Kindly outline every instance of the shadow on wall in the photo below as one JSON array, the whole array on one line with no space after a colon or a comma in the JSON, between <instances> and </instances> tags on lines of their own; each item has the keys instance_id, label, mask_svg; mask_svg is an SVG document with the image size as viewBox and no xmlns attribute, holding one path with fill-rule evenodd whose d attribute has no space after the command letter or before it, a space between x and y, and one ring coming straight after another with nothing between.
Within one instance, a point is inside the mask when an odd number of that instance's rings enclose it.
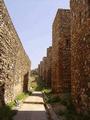
<instances>
[{"instance_id":1,"label":"shadow on wall","mask_svg":"<svg viewBox=\"0 0 90 120\"><path fill-rule=\"evenodd\" d=\"M5 84L0 84L0 107L5 105L4 95L5 93Z\"/></svg>"},{"instance_id":2,"label":"shadow on wall","mask_svg":"<svg viewBox=\"0 0 90 120\"><path fill-rule=\"evenodd\" d=\"M23 92L28 92L28 88L29 76L29 72L28 72L24 75L23 86Z\"/></svg>"}]
</instances>

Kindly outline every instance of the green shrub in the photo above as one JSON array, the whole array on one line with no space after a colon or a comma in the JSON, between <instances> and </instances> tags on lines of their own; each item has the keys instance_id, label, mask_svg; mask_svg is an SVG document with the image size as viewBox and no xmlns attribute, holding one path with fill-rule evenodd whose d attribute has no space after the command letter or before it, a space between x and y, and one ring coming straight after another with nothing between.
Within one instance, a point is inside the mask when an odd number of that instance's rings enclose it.
<instances>
[{"instance_id":1,"label":"green shrub","mask_svg":"<svg viewBox=\"0 0 90 120\"><path fill-rule=\"evenodd\" d=\"M59 111L59 115L63 116L67 119L65 120L90 120L90 114L79 114L77 113L72 101L71 97L69 96L70 97L65 97L61 98L60 103L61 104L65 105L67 108L67 110L65 112Z\"/></svg>"},{"instance_id":2,"label":"green shrub","mask_svg":"<svg viewBox=\"0 0 90 120\"><path fill-rule=\"evenodd\" d=\"M43 92L47 95L51 95L52 91L51 89L46 89L46 88L41 91Z\"/></svg>"},{"instance_id":3,"label":"green shrub","mask_svg":"<svg viewBox=\"0 0 90 120\"><path fill-rule=\"evenodd\" d=\"M32 87L33 90L38 91L42 91L43 90L45 86L43 80L40 80L42 79L38 76L34 76L36 75L33 76L35 80L31 82L30 87Z\"/></svg>"},{"instance_id":4,"label":"green shrub","mask_svg":"<svg viewBox=\"0 0 90 120\"><path fill-rule=\"evenodd\" d=\"M13 101L7 104L10 108L13 108L15 106L15 102Z\"/></svg>"},{"instance_id":5,"label":"green shrub","mask_svg":"<svg viewBox=\"0 0 90 120\"><path fill-rule=\"evenodd\" d=\"M55 103L60 102L60 98L58 97L49 97L51 98L48 97L47 103Z\"/></svg>"},{"instance_id":6,"label":"green shrub","mask_svg":"<svg viewBox=\"0 0 90 120\"><path fill-rule=\"evenodd\" d=\"M19 94L16 98L16 100L20 100L18 101L25 99L28 95L28 93L23 93Z\"/></svg>"}]
</instances>

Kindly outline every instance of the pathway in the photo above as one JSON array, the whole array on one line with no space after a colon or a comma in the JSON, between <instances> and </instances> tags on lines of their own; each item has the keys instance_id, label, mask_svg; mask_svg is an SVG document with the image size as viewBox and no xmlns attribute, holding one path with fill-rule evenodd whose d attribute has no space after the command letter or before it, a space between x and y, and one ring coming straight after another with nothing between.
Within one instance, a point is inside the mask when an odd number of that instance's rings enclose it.
<instances>
[{"instance_id":1,"label":"pathway","mask_svg":"<svg viewBox=\"0 0 90 120\"><path fill-rule=\"evenodd\" d=\"M21 107L21 108L18 109L18 113L17 113L15 117L14 115L14 120L48 120L46 110L44 106L44 101L43 100L42 93L40 92L33 92L33 94L26 99L23 103Z\"/></svg>"}]
</instances>

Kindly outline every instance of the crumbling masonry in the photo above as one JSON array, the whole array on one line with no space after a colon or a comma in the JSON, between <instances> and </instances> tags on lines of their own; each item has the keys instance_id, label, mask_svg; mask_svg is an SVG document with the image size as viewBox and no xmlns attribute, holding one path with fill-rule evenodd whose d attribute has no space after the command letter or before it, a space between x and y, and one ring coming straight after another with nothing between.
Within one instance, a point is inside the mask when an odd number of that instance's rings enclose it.
<instances>
[{"instance_id":1,"label":"crumbling masonry","mask_svg":"<svg viewBox=\"0 0 90 120\"><path fill-rule=\"evenodd\" d=\"M4 105L4 104L9 102L13 100L14 100L17 95L24 91L24 92L28 91L28 84L30 73L30 68L31 64L29 59L25 52L23 47L17 34L14 27L4 3L3 0L0 0L0 106Z\"/></svg>"}]
</instances>

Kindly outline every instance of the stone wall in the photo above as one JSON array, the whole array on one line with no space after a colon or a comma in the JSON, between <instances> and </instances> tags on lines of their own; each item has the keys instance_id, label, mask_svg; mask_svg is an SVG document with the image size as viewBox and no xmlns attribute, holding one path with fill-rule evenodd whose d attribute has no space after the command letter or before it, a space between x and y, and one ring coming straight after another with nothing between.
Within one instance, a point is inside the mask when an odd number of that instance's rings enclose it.
<instances>
[{"instance_id":1,"label":"stone wall","mask_svg":"<svg viewBox=\"0 0 90 120\"><path fill-rule=\"evenodd\" d=\"M47 57L43 57L43 74L42 72L43 79L45 82L46 85L47 77Z\"/></svg>"},{"instance_id":2,"label":"stone wall","mask_svg":"<svg viewBox=\"0 0 90 120\"><path fill-rule=\"evenodd\" d=\"M27 83L29 79L30 71L30 66L31 64L29 59L25 52L23 47L18 36L11 20L7 10L3 1L4 0L0 0L0 84L1 84L4 84L4 93L3 93L4 99L3 101L7 102L6 103L11 101L19 94L23 91L27 91L27 88L25 86ZM0 100L1 102L2 92L3 92L1 87L1 85L0 86ZM26 74L27 74L29 75L26 76ZM29 86L27 85L26 85L27 87ZM26 78L27 77L27 80Z\"/></svg>"},{"instance_id":3,"label":"stone wall","mask_svg":"<svg viewBox=\"0 0 90 120\"><path fill-rule=\"evenodd\" d=\"M38 71L39 76L43 81L44 69L44 61L40 61L40 66L39 64Z\"/></svg>"},{"instance_id":4,"label":"stone wall","mask_svg":"<svg viewBox=\"0 0 90 120\"><path fill-rule=\"evenodd\" d=\"M43 80L46 87L50 87L51 85L50 86L51 82L51 61L52 57L51 59L51 53L52 47L49 47L47 50L47 57L43 57L43 58L39 65L38 66L38 73L42 80Z\"/></svg>"},{"instance_id":5,"label":"stone wall","mask_svg":"<svg viewBox=\"0 0 90 120\"><path fill-rule=\"evenodd\" d=\"M69 10L59 9L57 13L53 24L52 33L52 60L51 65L52 65L51 69L52 73L51 75L52 79L51 80L52 84L52 88L53 92L58 94L67 92L71 92L71 96L76 109L77 109L78 112L87 113L87 111L90 111L90 0L70 0L70 4L71 10ZM47 69L48 67L48 56L47 58ZM49 73L47 72L46 72L47 74Z\"/></svg>"},{"instance_id":6,"label":"stone wall","mask_svg":"<svg viewBox=\"0 0 90 120\"><path fill-rule=\"evenodd\" d=\"M73 100L76 106L78 112L82 111L84 112L89 109L90 109L90 1L88 0L78 0L80 1L71 0L70 4L71 8L71 61L72 59L71 66L71 76L72 82L71 80L72 86L72 92Z\"/></svg>"},{"instance_id":7,"label":"stone wall","mask_svg":"<svg viewBox=\"0 0 90 120\"><path fill-rule=\"evenodd\" d=\"M42 73L43 61L41 61L40 64L39 73L39 75L42 79Z\"/></svg>"},{"instance_id":8,"label":"stone wall","mask_svg":"<svg viewBox=\"0 0 90 120\"><path fill-rule=\"evenodd\" d=\"M46 68L47 66L46 75L46 85L49 87L51 87L51 67L52 63L51 65L52 61L52 47L48 47L50 48L47 48L47 64Z\"/></svg>"},{"instance_id":9,"label":"stone wall","mask_svg":"<svg viewBox=\"0 0 90 120\"><path fill-rule=\"evenodd\" d=\"M59 9L57 13L53 24L52 41L52 88L53 92L57 93L61 93L65 91L67 91L67 89L70 89L70 82L71 78L70 75L71 77L70 64L71 63L70 56L70 10Z\"/></svg>"},{"instance_id":10,"label":"stone wall","mask_svg":"<svg viewBox=\"0 0 90 120\"><path fill-rule=\"evenodd\" d=\"M40 77L40 64L38 64L38 68L37 69L38 71L37 72Z\"/></svg>"}]
</instances>

